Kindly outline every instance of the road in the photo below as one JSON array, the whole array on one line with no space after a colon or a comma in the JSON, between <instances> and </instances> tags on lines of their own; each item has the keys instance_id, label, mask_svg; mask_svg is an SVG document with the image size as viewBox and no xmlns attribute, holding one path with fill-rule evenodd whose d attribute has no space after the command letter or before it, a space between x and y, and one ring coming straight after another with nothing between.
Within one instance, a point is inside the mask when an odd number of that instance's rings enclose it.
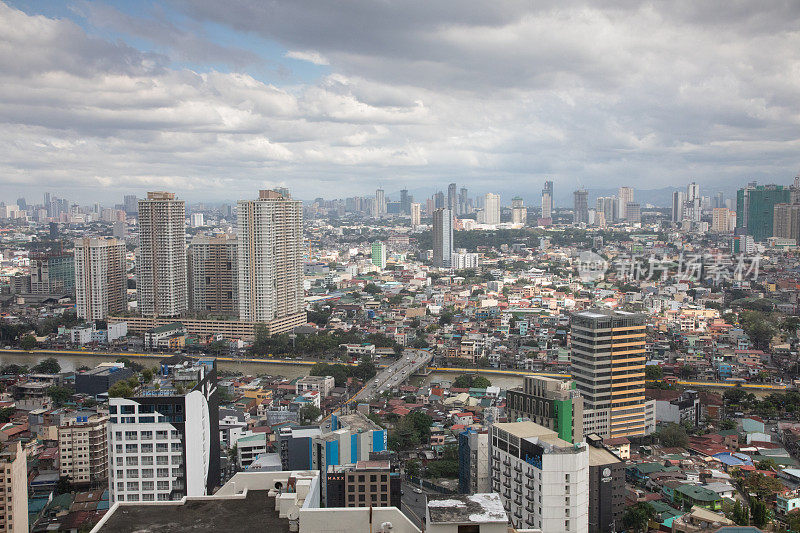
<instances>
[{"instance_id":1,"label":"road","mask_svg":"<svg viewBox=\"0 0 800 533\"><path fill-rule=\"evenodd\" d=\"M423 521L425 516L427 503L427 496L425 492L421 494L415 493L413 489L418 488L404 480L401 485L403 492L401 510L418 528L423 529Z\"/></svg>"},{"instance_id":2,"label":"road","mask_svg":"<svg viewBox=\"0 0 800 533\"><path fill-rule=\"evenodd\" d=\"M372 380L366 384L364 388L351 398L350 402L355 402L369 399L388 390L396 390L401 384L407 380L418 370L426 366L433 356L424 350L410 349L406 349L400 358L385 368L380 370Z\"/></svg>"}]
</instances>

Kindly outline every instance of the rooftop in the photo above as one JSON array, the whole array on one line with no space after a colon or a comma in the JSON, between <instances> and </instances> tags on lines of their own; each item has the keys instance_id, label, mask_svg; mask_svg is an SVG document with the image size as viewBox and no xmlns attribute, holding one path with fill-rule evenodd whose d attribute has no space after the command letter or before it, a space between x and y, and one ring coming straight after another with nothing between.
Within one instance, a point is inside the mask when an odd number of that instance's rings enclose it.
<instances>
[{"instance_id":1,"label":"rooftop","mask_svg":"<svg viewBox=\"0 0 800 533\"><path fill-rule=\"evenodd\" d=\"M472 495L459 495L433 496L429 497L427 509L431 524L501 523L508 523L508 518L499 495L495 493L479 493Z\"/></svg>"},{"instance_id":2,"label":"rooftop","mask_svg":"<svg viewBox=\"0 0 800 533\"><path fill-rule=\"evenodd\" d=\"M108 521L99 529L97 533L183 533L189 531L196 533L215 533L219 531L250 533L254 531L267 531L271 533L289 532L289 520L279 518L275 508L275 497L268 497L268 491L249 490L244 499L222 499L190 500L184 504L134 505L127 504L119 505Z\"/></svg>"}]
</instances>

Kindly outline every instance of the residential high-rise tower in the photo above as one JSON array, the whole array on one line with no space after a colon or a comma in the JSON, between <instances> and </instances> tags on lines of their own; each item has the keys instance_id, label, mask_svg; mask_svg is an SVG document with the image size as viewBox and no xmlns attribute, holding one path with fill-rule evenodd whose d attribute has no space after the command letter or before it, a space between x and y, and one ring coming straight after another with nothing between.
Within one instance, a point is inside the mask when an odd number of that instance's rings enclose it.
<instances>
[{"instance_id":1,"label":"residential high-rise tower","mask_svg":"<svg viewBox=\"0 0 800 533\"><path fill-rule=\"evenodd\" d=\"M104 320L108 315L125 312L127 304L126 249L124 242L111 238L83 238L75 240L74 253L76 300L77 317L89 320Z\"/></svg>"},{"instance_id":2,"label":"residential high-rise tower","mask_svg":"<svg viewBox=\"0 0 800 533\"><path fill-rule=\"evenodd\" d=\"M261 190L257 200L243 200L238 202L238 225L239 315L241 320L256 322L269 322L275 319L304 314L302 205L299 201L270 190Z\"/></svg>"},{"instance_id":3,"label":"residential high-rise tower","mask_svg":"<svg viewBox=\"0 0 800 533\"><path fill-rule=\"evenodd\" d=\"M138 308L144 317L177 317L188 309L188 296L185 237L185 202L175 199L175 194L167 192L148 192L146 199L140 199L138 205L139 235L139 248L136 265Z\"/></svg>"},{"instance_id":4,"label":"residential high-rise tower","mask_svg":"<svg viewBox=\"0 0 800 533\"><path fill-rule=\"evenodd\" d=\"M450 267L451 263L451 256L453 252L453 216L451 210L442 208L434 210L433 221L433 265L439 267Z\"/></svg>"}]
</instances>

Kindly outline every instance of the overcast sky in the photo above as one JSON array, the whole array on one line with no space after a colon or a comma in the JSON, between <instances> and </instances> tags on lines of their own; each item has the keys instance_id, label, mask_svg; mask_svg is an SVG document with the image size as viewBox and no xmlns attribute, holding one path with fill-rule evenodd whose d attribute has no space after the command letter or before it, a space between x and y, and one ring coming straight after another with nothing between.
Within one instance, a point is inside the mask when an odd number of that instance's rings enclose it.
<instances>
[{"instance_id":1,"label":"overcast sky","mask_svg":"<svg viewBox=\"0 0 800 533\"><path fill-rule=\"evenodd\" d=\"M683 185L694 178L708 194L753 180L788 184L800 167L800 1L756 2L698 0L577 2L568 1L378 0L180 0L160 2L0 1L0 199L39 201L45 189L78 201L120 201L122 194L165 188L191 200L234 200L255 195L258 188L285 184L301 199L368 194L380 185L387 190L445 188L452 180L476 192L517 191L527 197L536 196L547 178L560 190L631 185L642 190Z\"/></svg>"}]
</instances>

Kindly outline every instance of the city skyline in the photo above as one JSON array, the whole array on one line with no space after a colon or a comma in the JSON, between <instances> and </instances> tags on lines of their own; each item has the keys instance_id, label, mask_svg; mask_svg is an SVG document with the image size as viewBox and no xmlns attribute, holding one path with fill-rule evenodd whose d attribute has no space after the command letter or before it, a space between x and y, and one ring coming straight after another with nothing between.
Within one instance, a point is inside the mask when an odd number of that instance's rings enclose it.
<instances>
[{"instance_id":1,"label":"city skyline","mask_svg":"<svg viewBox=\"0 0 800 533\"><path fill-rule=\"evenodd\" d=\"M327 4L274 3L269 12L243 0L224 10L214 3L29 3L0 2L0 25L16 30L2 33L0 113L0 145L7 156L1 165L0 197L37 196L45 190L73 191L90 201L104 200L119 188L141 196L148 190L181 190L188 201L241 198L250 190L286 186L318 197L334 187L345 196L380 187L389 192L455 182L479 193L501 192L507 182L521 190L511 195L540 190L544 180L554 180L556 191L634 184L644 190L666 183L695 181L704 189L726 189L731 182L780 182L796 174L796 99L797 33L798 5L744 5L720 18L714 5L599 8L593 5L460 7L353 3L339 10ZM584 36L604 34L601 44Z\"/></svg>"}]
</instances>

